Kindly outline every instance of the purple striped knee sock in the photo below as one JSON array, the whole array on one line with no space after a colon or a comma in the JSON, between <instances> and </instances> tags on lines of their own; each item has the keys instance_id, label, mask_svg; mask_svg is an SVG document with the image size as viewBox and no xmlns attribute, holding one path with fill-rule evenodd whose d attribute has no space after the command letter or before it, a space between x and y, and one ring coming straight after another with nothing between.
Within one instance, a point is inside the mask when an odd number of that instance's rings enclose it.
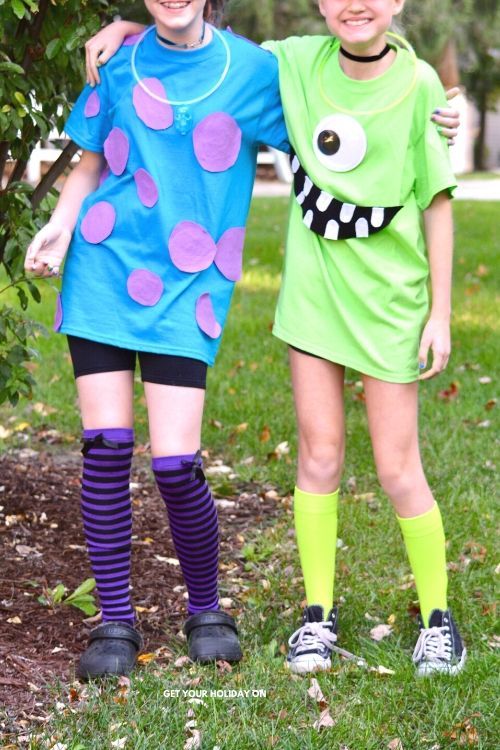
<instances>
[{"instance_id":1,"label":"purple striped knee sock","mask_svg":"<svg viewBox=\"0 0 500 750\"><path fill-rule=\"evenodd\" d=\"M110 428L98 430L84 430L83 435L84 446L82 452L84 456L81 501L84 532L89 556L101 604L103 621L122 621L133 625L135 619L129 592L132 523L130 492L129 487L134 435L133 429Z\"/></svg>"},{"instance_id":2,"label":"purple striped knee sock","mask_svg":"<svg viewBox=\"0 0 500 750\"><path fill-rule=\"evenodd\" d=\"M166 505L174 544L188 591L188 610L189 614L218 609L218 568L219 534L216 507L202 469L199 451L197 454L153 458L152 465L160 493Z\"/></svg>"}]
</instances>

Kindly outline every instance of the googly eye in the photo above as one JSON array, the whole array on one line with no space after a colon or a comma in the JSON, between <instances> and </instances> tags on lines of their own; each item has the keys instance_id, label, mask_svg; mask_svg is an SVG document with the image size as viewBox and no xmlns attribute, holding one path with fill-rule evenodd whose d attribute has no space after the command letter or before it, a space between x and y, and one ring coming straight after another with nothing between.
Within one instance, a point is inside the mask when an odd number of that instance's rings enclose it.
<instances>
[{"instance_id":1,"label":"googly eye","mask_svg":"<svg viewBox=\"0 0 500 750\"><path fill-rule=\"evenodd\" d=\"M363 161L367 150L367 139L364 129L358 121L348 115L340 114L335 114L322 119L316 128L313 137L313 148L316 156L321 163L330 170L336 172L345 172L353 170Z\"/></svg>"}]
</instances>

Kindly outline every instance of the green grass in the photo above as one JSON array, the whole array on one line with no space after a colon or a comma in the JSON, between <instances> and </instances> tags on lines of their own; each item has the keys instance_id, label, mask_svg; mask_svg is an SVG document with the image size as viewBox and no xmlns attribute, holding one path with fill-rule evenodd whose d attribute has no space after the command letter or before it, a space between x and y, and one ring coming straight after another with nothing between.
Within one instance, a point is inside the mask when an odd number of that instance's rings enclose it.
<instances>
[{"instance_id":1,"label":"green grass","mask_svg":"<svg viewBox=\"0 0 500 750\"><path fill-rule=\"evenodd\" d=\"M170 661L160 667L154 662L135 675L128 699L116 704L117 686L109 685L100 692L91 690L82 704L69 704L65 687L54 688L54 695L67 706L40 735L54 737L69 750L114 747L112 743L126 737L125 748L182 748L189 735L185 730L187 698L163 697L165 689L259 689L267 691L266 698L206 698L204 706L194 706L203 750L252 748L383 750L398 736L405 750L470 747L496 750L500 731L495 719L498 690L498 660L491 645L494 625L495 577L495 467L498 442L494 427L497 409L498 319L494 278L500 264L495 253L499 203L455 203L457 242L454 289L453 356L445 375L421 387L421 425L422 451L427 473L443 512L450 564L450 602L471 654L465 672L455 679L415 680L410 658L416 630L406 611L416 592L405 587L409 571L394 515L378 487L366 427L363 405L346 388L347 448L345 479L355 476L357 493L376 492L374 503L350 495L345 480L340 505L338 567L335 595L341 599L341 646L365 657L371 666L385 665L396 673L385 677L344 662L318 678L336 725L320 733L312 726L321 711L307 695L310 679L292 679L283 667L286 640L296 626L303 594L294 542L288 533L292 523L291 509L285 503L280 521L264 532L257 529L246 557L246 590L236 597L243 610L240 620L246 660L229 674L194 666L176 670ZM295 431L285 346L269 334L282 259L286 201L281 199L255 200L249 226L244 277L236 293L217 366L210 372L203 446L232 466L242 479L276 484L284 495L294 485ZM40 339L41 358L34 376L40 381L33 400L57 410L47 418L24 403L14 411L3 408L0 421L12 429L26 421L32 426L14 434L4 446L33 441L39 430L53 427L76 440L79 426L63 336ZM370 641L368 613L382 623L395 616L394 633L380 644ZM290 459L269 457L282 440L290 442ZM47 289L39 318L48 324L53 292ZM469 729L469 746L453 727L470 721L478 735ZM458 386L458 397L447 402L438 395L453 382ZM144 407L138 404L139 440L146 440ZM177 655L183 654L183 644L169 643ZM260 441L265 427L271 439Z\"/></svg>"}]
</instances>

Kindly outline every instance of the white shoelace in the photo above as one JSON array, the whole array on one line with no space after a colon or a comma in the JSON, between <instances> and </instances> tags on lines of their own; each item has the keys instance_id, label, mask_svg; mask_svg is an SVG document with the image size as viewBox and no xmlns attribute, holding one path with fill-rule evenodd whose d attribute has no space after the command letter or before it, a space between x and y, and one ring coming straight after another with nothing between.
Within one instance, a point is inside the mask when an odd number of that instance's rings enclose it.
<instances>
[{"instance_id":1,"label":"white shoelace","mask_svg":"<svg viewBox=\"0 0 500 750\"><path fill-rule=\"evenodd\" d=\"M422 629L414 650L412 658L414 662L438 660L443 660L450 661L452 654L452 646L450 630L448 626L442 627L434 627Z\"/></svg>"},{"instance_id":2,"label":"white shoelace","mask_svg":"<svg viewBox=\"0 0 500 750\"><path fill-rule=\"evenodd\" d=\"M309 650L311 648L317 647L319 643L331 650L336 650L334 645L337 639L337 635L331 631L332 623L328 622L312 622L307 623L296 630L289 639L288 643L291 648L296 648L298 653Z\"/></svg>"}]
</instances>

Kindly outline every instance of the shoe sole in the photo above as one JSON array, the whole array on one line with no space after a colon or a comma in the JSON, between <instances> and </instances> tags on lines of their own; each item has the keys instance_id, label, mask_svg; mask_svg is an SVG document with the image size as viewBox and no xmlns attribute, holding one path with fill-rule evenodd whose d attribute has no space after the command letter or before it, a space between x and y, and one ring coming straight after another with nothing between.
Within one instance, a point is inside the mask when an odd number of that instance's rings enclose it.
<instances>
[{"instance_id":1,"label":"shoe sole","mask_svg":"<svg viewBox=\"0 0 500 750\"><path fill-rule=\"evenodd\" d=\"M417 677L429 677L436 674L440 674L454 676L461 672L465 664L467 652L464 646L460 661L458 663L451 665L444 665L439 662L425 662L417 667Z\"/></svg>"},{"instance_id":2,"label":"shoe sole","mask_svg":"<svg viewBox=\"0 0 500 750\"><path fill-rule=\"evenodd\" d=\"M331 667L331 660L322 660L321 662L312 660L306 660L298 662L286 662L286 666L293 674L304 674L322 671L328 671Z\"/></svg>"}]
</instances>

